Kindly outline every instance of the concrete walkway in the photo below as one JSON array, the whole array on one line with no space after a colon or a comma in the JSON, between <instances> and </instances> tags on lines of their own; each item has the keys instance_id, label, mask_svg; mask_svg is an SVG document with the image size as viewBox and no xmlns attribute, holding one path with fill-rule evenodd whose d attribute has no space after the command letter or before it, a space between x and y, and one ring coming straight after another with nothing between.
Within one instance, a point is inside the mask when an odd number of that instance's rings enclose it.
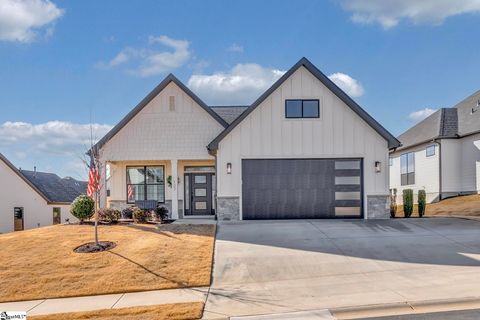
<instances>
[{"instance_id":1,"label":"concrete walkway","mask_svg":"<svg viewBox=\"0 0 480 320\"><path fill-rule=\"evenodd\" d=\"M420 219L413 218L377 221L341 220L257 221L219 224L216 242L213 281L205 308L204 319L221 319L242 316L340 308L458 298L480 297L480 221L450 218Z\"/></svg>"},{"instance_id":2,"label":"concrete walkway","mask_svg":"<svg viewBox=\"0 0 480 320\"><path fill-rule=\"evenodd\" d=\"M0 303L0 311L27 311L28 316L73 312L81 312L105 309L113 309L164 304L183 303L200 302L204 303L208 292L208 287L203 287L199 288L171 289L129 293L125 293L104 295L64 298L36 300L4 303Z\"/></svg>"}]
</instances>

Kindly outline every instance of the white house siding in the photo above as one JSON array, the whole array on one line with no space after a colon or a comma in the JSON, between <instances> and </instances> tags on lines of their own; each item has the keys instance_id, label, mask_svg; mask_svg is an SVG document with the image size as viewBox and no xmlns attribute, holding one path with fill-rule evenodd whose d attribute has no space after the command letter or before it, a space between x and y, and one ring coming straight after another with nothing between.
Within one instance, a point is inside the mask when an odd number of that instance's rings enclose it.
<instances>
[{"instance_id":1,"label":"white house siding","mask_svg":"<svg viewBox=\"0 0 480 320\"><path fill-rule=\"evenodd\" d=\"M352 157L364 159L364 197L365 213L368 212L367 203L367 196L374 195L388 195L389 191L388 158L388 145L386 140L381 136L305 68L301 67L266 99L221 141L217 152L218 198L238 197L241 207L241 160L251 158L347 158ZM285 119L285 99L297 99L320 99L320 119ZM374 166L375 161L380 161L382 165L381 173L375 173ZM226 163L232 163L232 174L226 174Z\"/></svg>"},{"instance_id":2,"label":"white house siding","mask_svg":"<svg viewBox=\"0 0 480 320\"><path fill-rule=\"evenodd\" d=\"M476 134L459 139L454 139L442 140L442 193L446 196L452 196L460 194L479 192L480 169L480 134Z\"/></svg>"},{"instance_id":3,"label":"white house siding","mask_svg":"<svg viewBox=\"0 0 480 320\"><path fill-rule=\"evenodd\" d=\"M110 199L116 201L122 201L125 207L126 195L126 176L125 168L127 164L135 165L162 164L166 165L166 177L170 171L171 159L179 160L178 174L183 180L183 172L180 166L180 160L207 160L214 164L214 157L209 154L206 147L224 128L209 114L174 83L170 82L167 86L115 135L100 149L100 160L104 166L108 162L112 162L112 168L110 185L111 195ZM175 96L175 110L171 111L169 105L170 96ZM179 200L183 199L183 184L179 184L178 194ZM101 205L105 206L105 188L102 189ZM166 187L166 199L171 200L171 192Z\"/></svg>"},{"instance_id":4,"label":"white house siding","mask_svg":"<svg viewBox=\"0 0 480 320\"><path fill-rule=\"evenodd\" d=\"M426 192L428 203L439 201L439 148L437 143L427 143L418 146L398 151L391 154L392 161L392 165L390 168L390 188L397 188L397 203L403 204L402 193L404 189L412 189L414 192L414 201L417 202L418 190L425 190ZM415 184L402 186L401 183L401 176L400 157L401 155L410 152L415 152ZM429 146L435 146L435 155L428 157L426 155L426 148Z\"/></svg>"},{"instance_id":5,"label":"white house siding","mask_svg":"<svg viewBox=\"0 0 480 320\"><path fill-rule=\"evenodd\" d=\"M24 228L29 229L51 225L53 222L53 207L61 207L61 214L62 224L67 217L72 222L76 220L69 212L70 205L60 205L50 204L33 189L10 168L2 161L0 161L0 179L4 185L9 187L2 189L0 196L0 233L5 233L14 231L14 207L24 207Z\"/></svg>"}]
</instances>

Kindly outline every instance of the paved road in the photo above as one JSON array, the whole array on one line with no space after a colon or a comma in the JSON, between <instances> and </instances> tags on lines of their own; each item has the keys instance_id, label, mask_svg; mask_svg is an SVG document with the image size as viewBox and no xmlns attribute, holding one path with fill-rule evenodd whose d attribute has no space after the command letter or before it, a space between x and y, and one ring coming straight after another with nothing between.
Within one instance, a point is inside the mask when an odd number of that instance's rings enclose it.
<instances>
[{"instance_id":1,"label":"paved road","mask_svg":"<svg viewBox=\"0 0 480 320\"><path fill-rule=\"evenodd\" d=\"M460 320L458 319L465 320L476 320L480 319L480 309L475 310L459 311L446 312L434 313L421 314L417 315L410 315L396 316L386 317L366 318L363 320Z\"/></svg>"},{"instance_id":2,"label":"paved road","mask_svg":"<svg viewBox=\"0 0 480 320\"><path fill-rule=\"evenodd\" d=\"M276 313L414 301L420 301L480 296L480 280L478 276L480 261L480 222L453 218L434 218L430 219L401 219L377 221L339 220L266 221L220 224L216 244L213 283L207 300L204 318L217 319L233 316Z\"/></svg>"}]
</instances>

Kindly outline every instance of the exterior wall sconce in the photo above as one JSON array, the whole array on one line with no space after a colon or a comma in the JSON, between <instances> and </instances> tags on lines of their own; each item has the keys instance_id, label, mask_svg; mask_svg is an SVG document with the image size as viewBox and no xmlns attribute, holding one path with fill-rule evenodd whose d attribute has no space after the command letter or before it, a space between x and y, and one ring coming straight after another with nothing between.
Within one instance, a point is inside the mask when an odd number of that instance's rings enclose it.
<instances>
[{"instance_id":1,"label":"exterior wall sconce","mask_svg":"<svg viewBox=\"0 0 480 320\"><path fill-rule=\"evenodd\" d=\"M375 161L375 171L376 173L380 173L381 171L381 162L379 161Z\"/></svg>"},{"instance_id":2,"label":"exterior wall sconce","mask_svg":"<svg viewBox=\"0 0 480 320\"><path fill-rule=\"evenodd\" d=\"M231 174L232 172L232 165L229 161L229 163L227 163L227 174Z\"/></svg>"}]
</instances>

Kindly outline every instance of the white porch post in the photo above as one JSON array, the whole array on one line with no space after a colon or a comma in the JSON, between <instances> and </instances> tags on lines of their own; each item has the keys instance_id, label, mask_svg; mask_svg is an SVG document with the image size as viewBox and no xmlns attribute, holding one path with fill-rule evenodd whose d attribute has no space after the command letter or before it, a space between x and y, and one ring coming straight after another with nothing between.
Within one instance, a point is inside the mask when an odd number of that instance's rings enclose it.
<instances>
[{"instance_id":1,"label":"white porch post","mask_svg":"<svg viewBox=\"0 0 480 320\"><path fill-rule=\"evenodd\" d=\"M173 219L177 219L179 218L178 213L178 185L177 187L178 181L178 170L177 166L178 162L176 158L171 160L171 164L172 188L172 217Z\"/></svg>"}]
</instances>

